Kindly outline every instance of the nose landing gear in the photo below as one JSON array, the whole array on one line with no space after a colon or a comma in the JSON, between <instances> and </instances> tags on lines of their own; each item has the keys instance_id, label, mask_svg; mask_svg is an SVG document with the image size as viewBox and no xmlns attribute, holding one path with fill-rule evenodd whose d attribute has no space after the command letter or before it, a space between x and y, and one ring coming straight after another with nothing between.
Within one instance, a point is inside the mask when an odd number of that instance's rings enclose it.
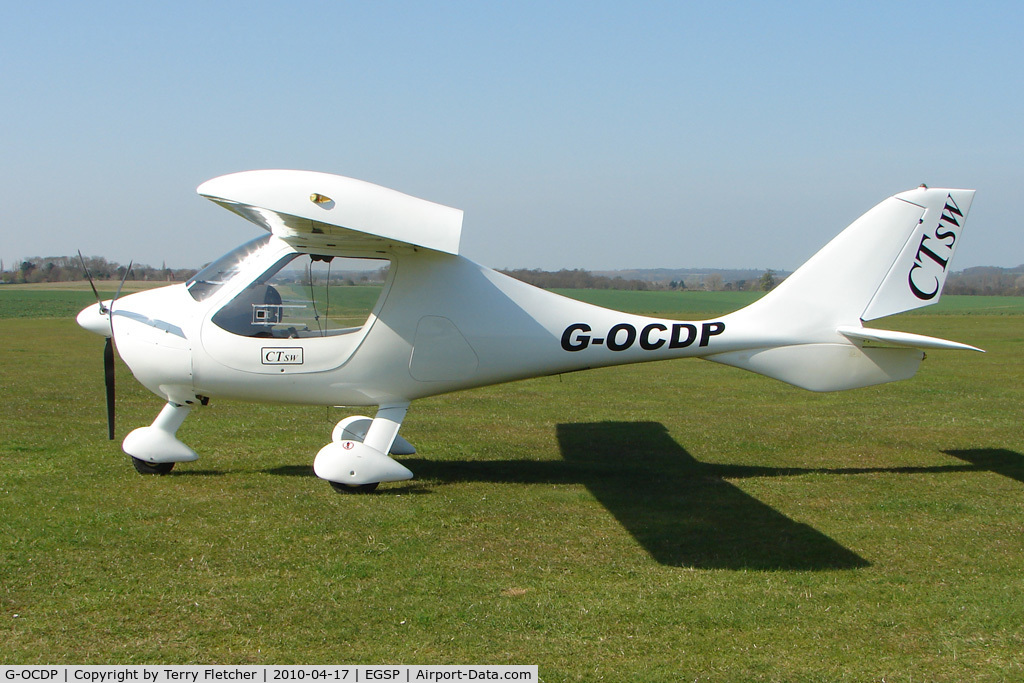
<instances>
[{"instance_id":1,"label":"nose landing gear","mask_svg":"<svg viewBox=\"0 0 1024 683\"><path fill-rule=\"evenodd\" d=\"M168 402L154 421L152 425L135 429L123 441L122 450L131 457L136 470L142 474L168 474L176 462L189 462L198 459L199 455L189 447L176 438L176 432L191 410L190 406Z\"/></svg>"}]
</instances>

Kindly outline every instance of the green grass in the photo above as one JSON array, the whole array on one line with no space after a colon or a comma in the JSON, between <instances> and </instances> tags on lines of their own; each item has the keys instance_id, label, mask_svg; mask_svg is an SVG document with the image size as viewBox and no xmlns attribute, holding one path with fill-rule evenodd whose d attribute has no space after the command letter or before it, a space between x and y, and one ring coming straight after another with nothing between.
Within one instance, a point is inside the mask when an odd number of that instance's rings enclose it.
<instances>
[{"instance_id":1,"label":"green grass","mask_svg":"<svg viewBox=\"0 0 1024 683\"><path fill-rule=\"evenodd\" d=\"M9 286L0 287L0 319L47 318L51 317L72 318L83 308L97 300L91 291L45 291ZM111 298L116 290L100 293L103 298Z\"/></svg>"},{"instance_id":2,"label":"green grass","mask_svg":"<svg viewBox=\"0 0 1024 683\"><path fill-rule=\"evenodd\" d=\"M204 457L166 477L139 477L115 443L105 440L101 341L66 318L5 319L0 325L5 405L0 417L0 659L1 663L536 663L544 680L1013 681L1024 679L1024 503L1024 315L941 311L887 320L903 329L977 344L989 353L933 352L911 381L837 394L816 395L734 369L695 361L644 364L514 383L415 402L401 431L420 451L404 461L418 476L411 482L382 486L377 496L339 496L311 474L310 463L344 410L215 402L189 417L179 434ZM119 366L118 434L152 421L161 405ZM680 309L638 298L634 309L669 314Z\"/></svg>"}]
</instances>

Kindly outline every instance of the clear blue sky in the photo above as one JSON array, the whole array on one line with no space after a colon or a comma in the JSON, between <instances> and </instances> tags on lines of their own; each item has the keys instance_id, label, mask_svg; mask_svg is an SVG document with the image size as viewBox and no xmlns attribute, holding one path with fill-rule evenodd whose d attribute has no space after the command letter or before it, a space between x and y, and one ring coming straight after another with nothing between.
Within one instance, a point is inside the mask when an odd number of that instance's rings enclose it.
<instances>
[{"instance_id":1,"label":"clear blue sky","mask_svg":"<svg viewBox=\"0 0 1024 683\"><path fill-rule=\"evenodd\" d=\"M5 2L0 13L0 207L0 256L8 266L21 257L83 253L178 267L200 265L260 231L195 194L196 185L219 174L258 168L299 168L350 175L465 210L463 253L489 266L558 268L707 267L794 268L857 216L884 197L921 184L972 187L979 191L953 268L1024 263L1019 198L1024 174L1023 3L427 2L41 2Z\"/></svg>"}]
</instances>

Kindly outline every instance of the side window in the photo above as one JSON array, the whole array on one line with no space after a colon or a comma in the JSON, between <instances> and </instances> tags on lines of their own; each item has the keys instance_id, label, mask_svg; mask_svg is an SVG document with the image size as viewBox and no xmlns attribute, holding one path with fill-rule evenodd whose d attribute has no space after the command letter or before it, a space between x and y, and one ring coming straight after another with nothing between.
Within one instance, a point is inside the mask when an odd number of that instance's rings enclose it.
<instances>
[{"instance_id":1,"label":"side window","mask_svg":"<svg viewBox=\"0 0 1024 683\"><path fill-rule=\"evenodd\" d=\"M390 261L378 259L357 259L300 254L290 254L272 267L221 308L212 318L213 322L229 332L247 337L290 338L326 337L355 332L362 328L381 295L390 266Z\"/></svg>"}]
</instances>

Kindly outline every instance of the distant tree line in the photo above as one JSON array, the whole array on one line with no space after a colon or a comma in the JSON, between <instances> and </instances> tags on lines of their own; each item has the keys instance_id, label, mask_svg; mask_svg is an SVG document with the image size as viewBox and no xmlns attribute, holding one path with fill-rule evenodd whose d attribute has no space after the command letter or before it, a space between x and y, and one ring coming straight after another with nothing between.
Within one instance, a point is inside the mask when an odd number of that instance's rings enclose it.
<instances>
[{"instance_id":1,"label":"distant tree line","mask_svg":"<svg viewBox=\"0 0 1024 683\"><path fill-rule=\"evenodd\" d=\"M545 271L538 269L515 269L498 271L514 278L535 286L547 289L561 288L566 289L609 289L643 291L666 288L658 284L635 279L627 280L620 277L610 277L595 275L588 271L580 269L552 271Z\"/></svg>"},{"instance_id":2,"label":"distant tree line","mask_svg":"<svg viewBox=\"0 0 1024 683\"><path fill-rule=\"evenodd\" d=\"M19 262L11 268L5 270L0 263L0 283L20 283L67 282L87 279L80 258L76 255L55 257L30 257ZM136 281L184 281L196 273L197 269L171 269L164 266L157 268L143 264L133 264L128 279ZM109 261L102 257L84 257L85 263L95 280L120 280L124 277L127 266Z\"/></svg>"},{"instance_id":3,"label":"distant tree line","mask_svg":"<svg viewBox=\"0 0 1024 683\"><path fill-rule=\"evenodd\" d=\"M688 275L682 279L648 280L601 275L582 269L547 271L536 269L507 269L500 272L535 286L547 289L604 289L645 291L686 290L709 291L770 291L784 279L772 270L766 270L757 278L727 280L718 272ZM1003 295L1024 296L1024 264L1015 268L976 267L950 273L943 293L963 295ZM0 283L27 283L64 282L86 280L80 259L76 256L29 257L7 268L0 261ZM183 282L196 273L197 269L173 269L162 266L158 268L143 264L133 264L128 279L134 281ZM121 280L127 266L100 257L93 256L83 259L95 280ZM345 278L345 284L380 280L386 272L385 268L375 273L332 273L332 282Z\"/></svg>"},{"instance_id":4,"label":"distant tree line","mask_svg":"<svg viewBox=\"0 0 1024 683\"><path fill-rule=\"evenodd\" d=\"M595 274L583 269L564 269L557 271L546 271L538 269L513 269L499 271L535 286L547 289L603 289L641 291L687 290L710 291L768 291L776 285L776 274L769 269L758 279L725 281L720 273L714 272L698 276L689 276L684 279L655 281ZM14 268L5 269L0 261L0 283L51 283L87 280L80 258L76 256L32 257L20 261ZM183 282L196 273L197 269L172 269L162 266L158 268L143 264L133 264L128 279L134 281ZM85 264L95 280L122 280L127 266L100 257L84 257ZM332 281L342 281L346 284L382 280L387 271L386 267L377 272L341 272L332 274Z\"/></svg>"},{"instance_id":5,"label":"distant tree line","mask_svg":"<svg viewBox=\"0 0 1024 683\"><path fill-rule=\"evenodd\" d=\"M505 274L533 285L548 289L561 288L639 290L748 291L770 291L784 280L784 276L771 269L766 270L758 277L725 280L720 272L708 272L688 275L679 279L652 280L630 279L595 274L580 269L551 272L537 269L501 270ZM1024 265L1015 268L975 267L951 273L946 282L944 293L958 295L989 295L1024 296ZM640 275L644 271L629 271Z\"/></svg>"},{"instance_id":6,"label":"distant tree line","mask_svg":"<svg viewBox=\"0 0 1024 683\"><path fill-rule=\"evenodd\" d=\"M704 291L769 291L777 285L778 279L774 271L766 270L759 279L725 281L720 273L714 272L698 276L694 275L679 280L649 280L600 275L581 269L550 271L535 269L507 269L500 272L532 285L547 289L605 289L639 291L691 290Z\"/></svg>"},{"instance_id":7,"label":"distant tree line","mask_svg":"<svg viewBox=\"0 0 1024 683\"><path fill-rule=\"evenodd\" d=\"M1015 268L981 267L976 267L953 273L948 278L943 292L947 294L974 295L1007 295L1024 296L1024 264Z\"/></svg>"}]
</instances>

